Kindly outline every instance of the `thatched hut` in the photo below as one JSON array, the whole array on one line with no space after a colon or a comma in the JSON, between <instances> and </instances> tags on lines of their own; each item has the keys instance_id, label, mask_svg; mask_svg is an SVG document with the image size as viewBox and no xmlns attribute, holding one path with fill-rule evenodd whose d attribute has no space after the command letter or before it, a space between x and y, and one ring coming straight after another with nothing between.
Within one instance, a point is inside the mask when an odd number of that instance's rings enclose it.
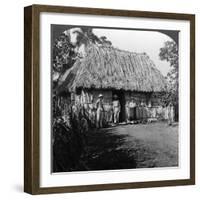
<instances>
[{"instance_id":1,"label":"thatched hut","mask_svg":"<svg viewBox=\"0 0 200 200\"><path fill-rule=\"evenodd\" d=\"M87 47L86 56L77 60L73 66L69 69L60 77L58 85L56 89L57 94L64 93L72 100L80 102L84 104L90 104L92 100L96 101L100 93L104 95L104 99L105 109L110 107L114 94L116 94L120 100L121 108L120 121L124 121L126 117L126 110L125 105L129 100L134 98L134 101L138 104L144 102L148 105L155 106L159 105L159 98L155 97L155 95L166 91L167 84L165 78L155 66L153 62L146 53L136 53L130 52L107 46L99 46L94 44Z\"/></svg>"}]
</instances>

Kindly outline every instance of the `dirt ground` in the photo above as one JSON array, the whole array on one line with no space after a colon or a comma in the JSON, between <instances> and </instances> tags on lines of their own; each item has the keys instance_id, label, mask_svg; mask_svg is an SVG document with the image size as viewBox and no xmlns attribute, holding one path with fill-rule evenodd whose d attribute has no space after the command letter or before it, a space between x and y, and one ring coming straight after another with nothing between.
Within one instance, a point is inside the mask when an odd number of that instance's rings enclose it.
<instances>
[{"instance_id":1,"label":"dirt ground","mask_svg":"<svg viewBox=\"0 0 200 200\"><path fill-rule=\"evenodd\" d=\"M146 124L128 125L124 125L108 128L98 130L94 130L88 135L87 144L87 154L84 159L88 170L99 170L120 169L143 168L159 167L163 167L178 166L178 125L170 126L163 122L158 122L156 123Z\"/></svg>"}]
</instances>

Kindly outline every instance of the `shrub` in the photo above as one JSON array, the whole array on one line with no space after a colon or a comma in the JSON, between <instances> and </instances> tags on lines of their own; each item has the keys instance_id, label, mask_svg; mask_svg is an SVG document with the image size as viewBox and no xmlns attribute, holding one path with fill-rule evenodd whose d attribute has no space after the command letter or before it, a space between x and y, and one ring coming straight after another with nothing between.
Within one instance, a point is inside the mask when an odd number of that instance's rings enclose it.
<instances>
[{"instance_id":1,"label":"shrub","mask_svg":"<svg viewBox=\"0 0 200 200\"><path fill-rule=\"evenodd\" d=\"M88 130L89 132L88 120L86 116L83 108L79 107L78 108L75 113L71 109L68 115L68 121L64 121L63 117L61 116L55 118L53 125L53 172L75 171L87 168L84 164L84 162L82 159L86 151L86 141Z\"/></svg>"}]
</instances>

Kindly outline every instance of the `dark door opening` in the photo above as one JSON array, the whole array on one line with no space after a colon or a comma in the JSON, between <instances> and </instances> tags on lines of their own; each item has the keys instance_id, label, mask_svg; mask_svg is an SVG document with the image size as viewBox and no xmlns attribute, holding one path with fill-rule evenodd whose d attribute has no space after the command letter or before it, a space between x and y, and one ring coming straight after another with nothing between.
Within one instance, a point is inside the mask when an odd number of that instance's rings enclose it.
<instances>
[{"instance_id":1,"label":"dark door opening","mask_svg":"<svg viewBox=\"0 0 200 200\"><path fill-rule=\"evenodd\" d=\"M126 104L125 99L125 95L124 91L118 90L117 91L113 91L113 96L116 95L117 95L117 97L119 101L121 106L121 110L119 116L119 122L124 122L126 120L125 107L125 102Z\"/></svg>"}]
</instances>

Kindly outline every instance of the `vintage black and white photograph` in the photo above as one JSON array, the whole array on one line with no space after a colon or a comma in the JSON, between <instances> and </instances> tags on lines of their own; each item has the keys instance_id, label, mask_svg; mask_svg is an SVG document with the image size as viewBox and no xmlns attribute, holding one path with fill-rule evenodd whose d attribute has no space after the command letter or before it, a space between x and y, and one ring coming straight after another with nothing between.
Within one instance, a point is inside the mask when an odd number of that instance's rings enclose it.
<instances>
[{"instance_id":1,"label":"vintage black and white photograph","mask_svg":"<svg viewBox=\"0 0 200 200\"><path fill-rule=\"evenodd\" d=\"M178 51L179 31L175 30L133 29L83 26L52 24L51 29L51 141L51 165L52 173L66 172L112 170L171 167L179 167L179 122L179 55Z\"/></svg>"}]
</instances>

